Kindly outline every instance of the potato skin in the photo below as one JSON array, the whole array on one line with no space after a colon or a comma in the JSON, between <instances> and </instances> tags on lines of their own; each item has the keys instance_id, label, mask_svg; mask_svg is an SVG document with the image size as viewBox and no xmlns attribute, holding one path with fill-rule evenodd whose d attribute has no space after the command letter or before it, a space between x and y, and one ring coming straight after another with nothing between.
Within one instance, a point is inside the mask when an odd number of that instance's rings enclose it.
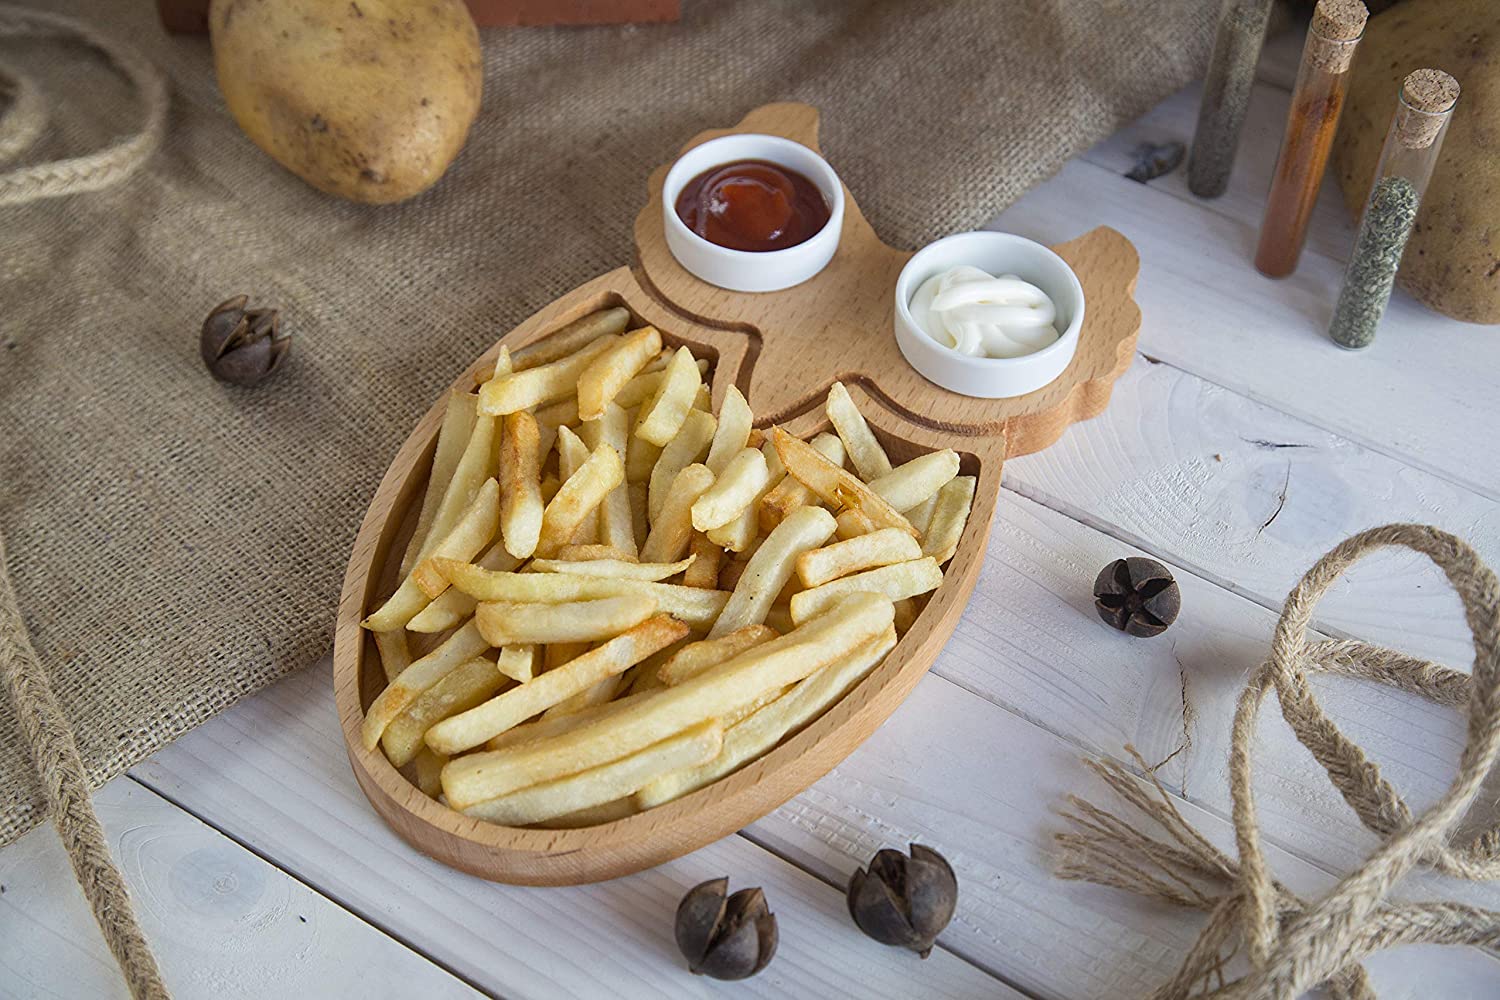
<instances>
[{"instance_id":1,"label":"potato skin","mask_svg":"<svg viewBox=\"0 0 1500 1000\"><path fill-rule=\"evenodd\" d=\"M281 164L317 189L361 203L389 203L412 197L437 182L461 148L481 103L482 60L477 30L463 0L211 0L210 31L218 83L233 117L251 140Z\"/></svg>"}]
</instances>

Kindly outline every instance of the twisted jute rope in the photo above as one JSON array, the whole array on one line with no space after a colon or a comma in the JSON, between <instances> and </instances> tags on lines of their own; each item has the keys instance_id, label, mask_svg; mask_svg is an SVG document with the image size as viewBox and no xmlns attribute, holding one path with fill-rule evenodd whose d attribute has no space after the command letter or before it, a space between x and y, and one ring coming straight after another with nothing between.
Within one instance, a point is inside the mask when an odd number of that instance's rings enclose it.
<instances>
[{"instance_id":1,"label":"twisted jute rope","mask_svg":"<svg viewBox=\"0 0 1500 1000\"><path fill-rule=\"evenodd\" d=\"M101 190L119 182L139 168L160 145L165 129L168 100L167 82L158 69L141 55L82 22L54 13L0 2L0 36L48 38L77 41L99 52L128 79L141 98L145 113L139 131L99 151L65 159L22 166L0 173L0 205L22 204L36 200ZM46 127L46 111L36 86L20 72L0 64L0 89L9 96L8 107L0 122L0 163L13 158L30 146Z\"/></svg>"},{"instance_id":2,"label":"twisted jute rope","mask_svg":"<svg viewBox=\"0 0 1500 1000\"><path fill-rule=\"evenodd\" d=\"M1388 898L1397 880L1418 864L1474 881L1500 877L1500 827L1457 843L1453 834L1500 752L1500 587L1494 574L1464 542L1436 528L1398 523L1356 534L1323 556L1290 593L1276 628L1269 660L1257 669L1239 699L1233 721L1230 772L1237 861L1212 846L1186 821L1140 755L1130 750L1155 787L1144 786L1121 764L1090 762L1090 766L1129 807L1128 820L1072 795L1062 811L1071 829L1058 835L1061 876L1113 886L1209 914L1199 937L1175 975L1152 994L1154 1000L1295 998L1321 983L1339 1000L1373 1000L1374 991L1359 961L1376 951L1412 942L1500 947L1500 912L1449 903L1404 903ZM1262 846L1252 785L1251 749L1258 709L1273 688L1283 716L1365 826L1386 839L1363 863L1317 901L1301 900L1273 878ZM1461 599L1476 651L1471 675L1360 641L1308 641L1308 624L1319 599L1348 568L1370 552L1400 546L1423 553L1441 568ZM1366 754L1326 716L1307 682L1313 670L1382 683L1451 707L1467 705L1467 741L1453 785L1425 812L1416 817ZM1227 965L1242 952L1250 971L1230 980Z\"/></svg>"},{"instance_id":3,"label":"twisted jute rope","mask_svg":"<svg viewBox=\"0 0 1500 1000\"><path fill-rule=\"evenodd\" d=\"M12 701L39 777L44 799L83 892L134 997L144 1000L166 1000L169 996L152 953L135 916L126 883L111 857L104 831L92 806L90 785L70 725L31 644L9 572L4 539L0 535L0 676ZM0 3L0 36L72 37L101 52L130 79L145 101L146 115L141 132L97 153L0 172L0 206L104 189L134 172L160 144L165 122L167 95L165 80L149 62L77 21L47 12ZM8 98L8 109L0 121L0 163L22 153L46 127L46 110L36 86L21 74L0 65L0 89Z\"/></svg>"}]
</instances>

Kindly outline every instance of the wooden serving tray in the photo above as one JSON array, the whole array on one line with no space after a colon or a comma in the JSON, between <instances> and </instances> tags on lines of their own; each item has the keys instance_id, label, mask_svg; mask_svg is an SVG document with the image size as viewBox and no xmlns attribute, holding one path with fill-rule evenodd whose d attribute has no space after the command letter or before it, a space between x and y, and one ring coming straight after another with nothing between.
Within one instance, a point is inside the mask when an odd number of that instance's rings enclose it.
<instances>
[{"instance_id":1,"label":"wooden serving tray","mask_svg":"<svg viewBox=\"0 0 1500 1000\"><path fill-rule=\"evenodd\" d=\"M1139 266L1134 246L1113 229L1099 228L1053 248L1076 271L1085 292L1086 317L1075 359L1054 383L1020 398L987 401L954 394L925 381L901 357L892 330L895 280L909 254L882 244L848 192L840 249L826 270L799 287L775 293L737 293L710 286L681 269L665 246L660 195L666 165L651 175L649 200L635 222L639 260L588 282L534 314L478 359L452 385L470 392L502 343L517 349L596 309L621 305L661 331L664 341L709 359L715 412L730 384L740 386L762 426L776 422L803 438L829 427L821 405L832 381L843 380L895 464L934 449L951 447L960 452L962 471L979 479L971 516L942 583L886 660L815 722L764 757L710 786L639 815L585 829L551 830L502 827L467 817L423 795L377 751L365 751L359 736L365 710L385 683L374 644L358 623L397 584L397 565L416 518L445 406L439 399L399 450L376 493L353 547L338 611L333 685L354 776L381 817L412 846L446 864L488 879L516 884L563 885L608 879L662 863L730 834L795 796L839 763L888 717L927 670L955 626L977 577L997 503L1003 460L1047 447L1072 423L1103 411L1115 380L1131 362L1141 316L1132 296ZM817 149L817 111L799 103L757 108L732 129L701 133L683 149L730 132L776 133Z\"/></svg>"}]
</instances>

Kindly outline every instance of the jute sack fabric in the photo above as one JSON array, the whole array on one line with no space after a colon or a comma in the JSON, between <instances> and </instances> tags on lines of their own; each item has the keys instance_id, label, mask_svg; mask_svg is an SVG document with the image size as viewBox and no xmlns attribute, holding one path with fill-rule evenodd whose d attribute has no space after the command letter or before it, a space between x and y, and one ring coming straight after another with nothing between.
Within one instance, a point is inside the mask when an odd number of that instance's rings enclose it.
<instances>
[{"instance_id":1,"label":"jute sack fabric","mask_svg":"<svg viewBox=\"0 0 1500 1000\"><path fill-rule=\"evenodd\" d=\"M699 129L730 124L758 103L804 99L823 110L823 146L882 236L905 247L979 223L1080 151L1191 79L1205 58L1215 6L1196 0L964 0L960 2L687 2L679 25L485 31L485 106L463 153L437 188L406 204L371 209L324 197L276 166L237 131L216 88L207 40L163 35L147 0L52 0L40 6L80 17L147 55L171 80L165 143L137 174L107 190L0 209L0 517L24 622L73 726L90 779L98 784L238 699L328 650L339 581L357 523L384 466L415 420L464 364L525 315L590 277L630 260L632 220L646 197L645 177ZM140 126L137 96L101 58L45 39L0 43L46 103L49 125L19 162L55 160L102 148ZM239 292L279 309L298 339L289 366L271 383L249 391L213 383L197 358L197 329L210 307ZM11 705L0 703L0 844L40 819L36 784Z\"/></svg>"}]
</instances>

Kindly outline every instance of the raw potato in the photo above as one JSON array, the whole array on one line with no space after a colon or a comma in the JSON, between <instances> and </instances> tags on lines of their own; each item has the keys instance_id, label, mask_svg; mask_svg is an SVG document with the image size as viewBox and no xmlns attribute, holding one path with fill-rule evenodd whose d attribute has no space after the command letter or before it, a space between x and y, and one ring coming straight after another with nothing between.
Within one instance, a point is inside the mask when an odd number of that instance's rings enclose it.
<instances>
[{"instance_id":1,"label":"raw potato","mask_svg":"<svg viewBox=\"0 0 1500 1000\"><path fill-rule=\"evenodd\" d=\"M405 0L354 0L345 4L316 0L213 0L208 19L218 81L230 112L249 138L278 162L317 189L354 201L379 204L405 200L427 189L440 178L461 149L480 106L483 67L477 30L463 0L432 0L418 5Z\"/></svg>"}]
</instances>

